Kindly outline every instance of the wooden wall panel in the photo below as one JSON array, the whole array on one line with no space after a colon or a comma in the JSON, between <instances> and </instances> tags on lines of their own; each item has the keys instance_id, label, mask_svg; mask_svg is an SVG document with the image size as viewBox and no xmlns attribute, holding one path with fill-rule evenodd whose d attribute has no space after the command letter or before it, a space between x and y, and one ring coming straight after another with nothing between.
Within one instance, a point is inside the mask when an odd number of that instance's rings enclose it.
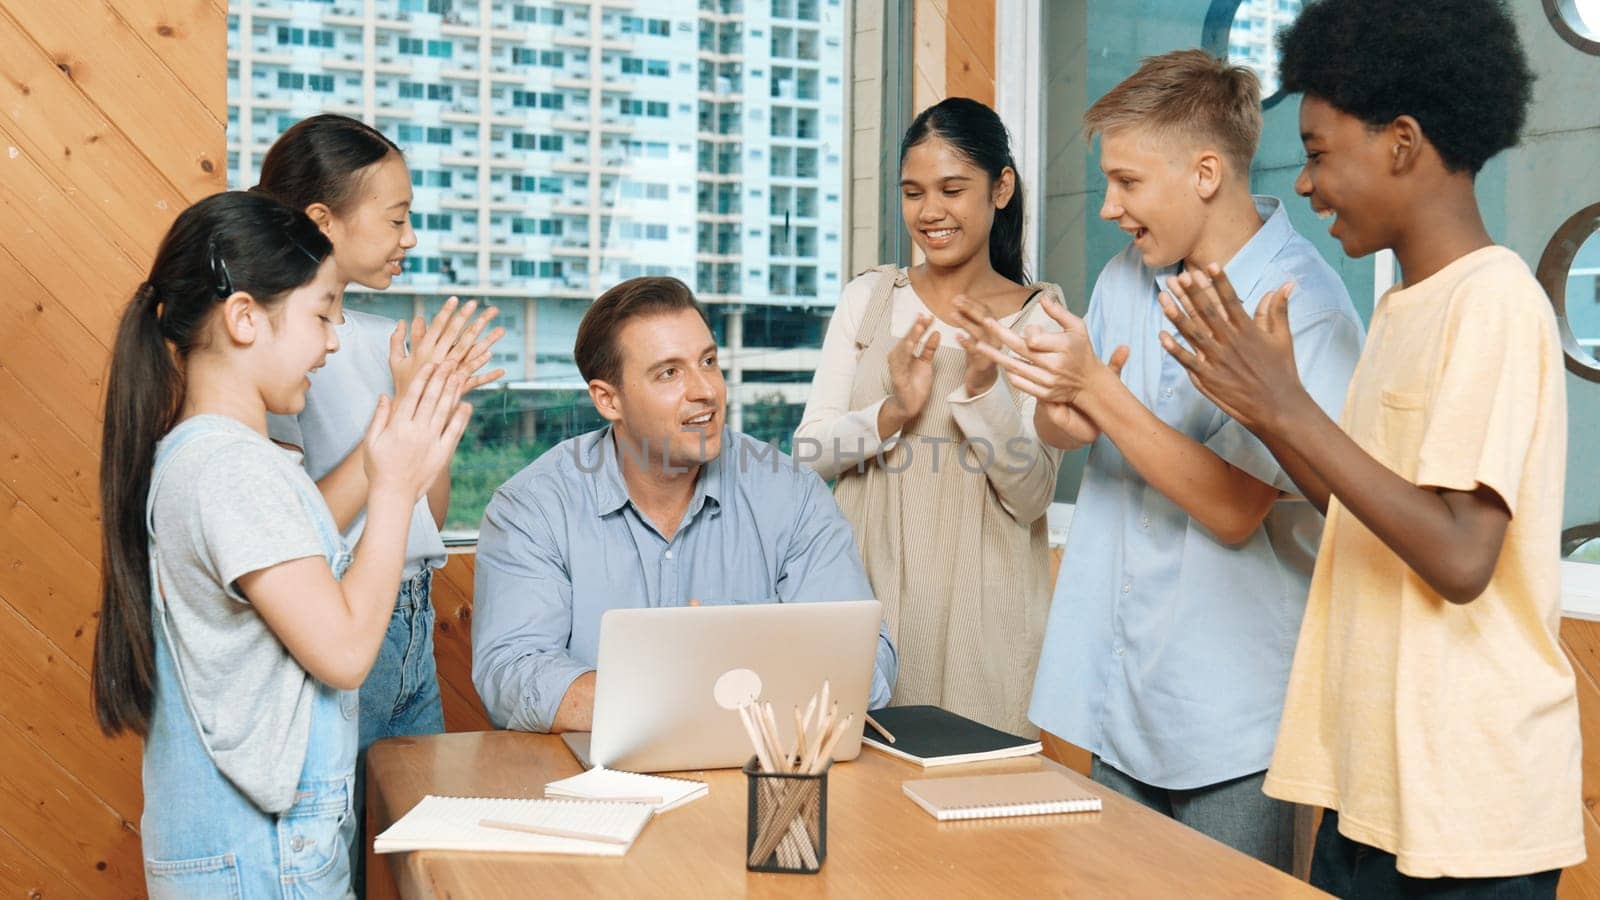
<instances>
[{"instance_id":1,"label":"wooden wall panel","mask_svg":"<svg viewBox=\"0 0 1600 900\"><path fill-rule=\"evenodd\" d=\"M1600 900L1600 822L1596 813L1596 804L1600 799L1600 623L1563 618L1560 635L1562 644L1574 668L1578 690L1580 722L1583 740L1582 755L1584 822L1589 858L1586 862L1564 871L1558 894L1564 900Z\"/></svg>"},{"instance_id":2,"label":"wooden wall panel","mask_svg":"<svg viewBox=\"0 0 1600 900\"><path fill-rule=\"evenodd\" d=\"M948 97L969 97L992 107L995 103L995 57L996 13L994 0L916 0L913 11L913 76L913 107L918 112Z\"/></svg>"},{"instance_id":3,"label":"wooden wall panel","mask_svg":"<svg viewBox=\"0 0 1600 900\"><path fill-rule=\"evenodd\" d=\"M186 204L224 188L226 100L226 12L221 0L0 0L0 222L0 507L0 643L9 648L0 668L0 887L8 896L133 897L144 893L137 825L141 811L138 740L101 737L89 708L89 683L99 590L98 446L103 377L116 319L171 220Z\"/></svg>"},{"instance_id":4,"label":"wooden wall panel","mask_svg":"<svg viewBox=\"0 0 1600 900\"><path fill-rule=\"evenodd\" d=\"M994 0L951 0L945 23L945 73L946 95L970 97L991 107L995 106L995 86L996 12Z\"/></svg>"},{"instance_id":5,"label":"wooden wall panel","mask_svg":"<svg viewBox=\"0 0 1600 900\"><path fill-rule=\"evenodd\" d=\"M436 613L435 636L435 651L446 729L451 732L491 730L492 726L472 683L471 676L471 619L475 554L468 552L451 554L444 568L435 572L432 590L432 597Z\"/></svg>"},{"instance_id":6,"label":"wooden wall panel","mask_svg":"<svg viewBox=\"0 0 1600 900\"><path fill-rule=\"evenodd\" d=\"M946 83L946 22L949 0L915 0L913 8L913 24L912 101L914 115L949 96ZM983 2L983 0L957 0L957 2Z\"/></svg>"}]
</instances>

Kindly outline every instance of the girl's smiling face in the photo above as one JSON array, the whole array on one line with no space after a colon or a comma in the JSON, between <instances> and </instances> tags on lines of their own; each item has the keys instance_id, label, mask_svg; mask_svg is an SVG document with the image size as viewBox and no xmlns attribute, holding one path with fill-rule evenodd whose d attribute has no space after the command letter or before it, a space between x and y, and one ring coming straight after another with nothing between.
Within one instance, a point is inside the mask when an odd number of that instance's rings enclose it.
<instances>
[{"instance_id":1,"label":"girl's smiling face","mask_svg":"<svg viewBox=\"0 0 1600 900\"><path fill-rule=\"evenodd\" d=\"M410 221L412 189L408 168L399 153L391 153L353 175L359 185L354 198L343 213L329 213L321 224L333 245L339 280L378 290L386 289L402 271L406 252L417 245L417 238Z\"/></svg>"},{"instance_id":2,"label":"girl's smiling face","mask_svg":"<svg viewBox=\"0 0 1600 900\"><path fill-rule=\"evenodd\" d=\"M323 261L316 274L309 282L291 291L270 314L267 340L262 348L265 352L265 371L260 381L263 398L268 412L292 415L304 410L306 394L310 387L309 373L325 364L327 355L338 350L339 342L333 323L341 317L339 283L335 264L331 256Z\"/></svg>"},{"instance_id":3,"label":"girl's smiling face","mask_svg":"<svg viewBox=\"0 0 1600 900\"><path fill-rule=\"evenodd\" d=\"M909 233L931 264L949 268L959 267L979 254L988 257L990 236L997 210L1005 207L1012 197L1015 176L1008 167L998 179L991 179L988 174L944 140L933 135L907 150L901 168L902 216Z\"/></svg>"}]
</instances>

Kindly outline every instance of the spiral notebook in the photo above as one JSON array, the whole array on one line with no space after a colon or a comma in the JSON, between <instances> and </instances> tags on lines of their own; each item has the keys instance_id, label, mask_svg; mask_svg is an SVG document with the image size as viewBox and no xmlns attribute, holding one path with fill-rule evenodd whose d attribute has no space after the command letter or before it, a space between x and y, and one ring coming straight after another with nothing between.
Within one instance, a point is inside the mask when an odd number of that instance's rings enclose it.
<instances>
[{"instance_id":1,"label":"spiral notebook","mask_svg":"<svg viewBox=\"0 0 1600 900\"><path fill-rule=\"evenodd\" d=\"M621 856L626 852L654 813L647 804L567 800L451 797L429 795L374 840L374 850L377 854L421 850L448 850ZM537 834L515 829L521 826L556 831L560 834Z\"/></svg>"},{"instance_id":2,"label":"spiral notebook","mask_svg":"<svg viewBox=\"0 0 1600 900\"><path fill-rule=\"evenodd\" d=\"M1100 798L1087 793L1061 772L1049 770L1027 772L946 778L908 780L901 785L906 795L940 821L969 819L1100 811L1102 804Z\"/></svg>"},{"instance_id":3,"label":"spiral notebook","mask_svg":"<svg viewBox=\"0 0 1600 900\"><path fill-rule=\"evenodd\" d=\"M575 776L548 783L545 788L546 797L629 802L644 802L654 806L656 812L665 812L704 796L709 792L705 782L656 776L595 767Z\"/></svg>"}]
</instances>

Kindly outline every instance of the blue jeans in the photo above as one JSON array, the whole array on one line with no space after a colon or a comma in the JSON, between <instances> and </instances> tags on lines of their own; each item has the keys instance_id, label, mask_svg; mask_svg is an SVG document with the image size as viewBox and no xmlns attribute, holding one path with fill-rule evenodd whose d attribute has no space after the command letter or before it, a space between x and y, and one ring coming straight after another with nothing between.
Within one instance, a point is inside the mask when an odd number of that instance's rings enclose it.
<instances>
[{"instance_id":1,"label":"blue jeans","mask_svg":"<svg viewBox=\"0 0 1600 900\"><path fill-rule=\"evenodd\" d=\"M361 827L361 838L356 842L352 863L358 896L364 886L364 848L372 837L365 834L365 773L367 748L378 740L390 737L442 733L444 725L433 638L435 615L431 602L431 570L425 568L422 573L402 582L394 610L378 656L360 690L359 738L355 780L356 810Z\"/></svg>"},{"instance_id":2,"label":"blue jeans","mask_svg":"<svg viewBox=\"0 0 1600 900\"><path fill-rule=\"evenodd\" d=\"M1175 790L1156 787L1136 780L1094 757L1091 770L1093 780L1241 852L1286 872L1293 872L1295 806L1262 793L1265 772L1195 789Z\"/></svg>"},{"instance_id":3,"label":"blue jeans","mask_svg":"<svg viewBox=\"0 0 1600 900\"><path fill-rule=\"evenodd\" d=\"M1384 900L1388 898L1427 898L1433 900L1554 900L1561 871L1557 870L1507 877L1471 878L1416 878L1398 873L1395 855L1347 838L1338 832L1336 811L1326 809L1316 840L1310 881L1313 886L1339 897Z\"/></svg>"}]
</instances>

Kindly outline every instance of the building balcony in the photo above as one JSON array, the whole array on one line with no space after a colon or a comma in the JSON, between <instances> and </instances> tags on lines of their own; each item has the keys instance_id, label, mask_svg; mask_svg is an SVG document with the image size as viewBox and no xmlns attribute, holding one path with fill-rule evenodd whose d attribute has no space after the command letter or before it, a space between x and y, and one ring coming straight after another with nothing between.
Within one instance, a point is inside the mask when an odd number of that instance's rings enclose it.
<instances>
[{"instance_id":1,"label":"building balcony","mask_svg":"<svg viewBox=\"0 0 1600 900\"><path fill-rule=\"evenodd\" d=\"M278 51L271 46L264 48L258 47L253 49L252 58L255 63L265 65L293 66L294 58L289 54ZM240 59L236 53L230 52L229 58L233 60Z\"/></svg>"},{"instance_id":2,"label":"building balcony","mask_svg":"<svg viewBox=\"0 0 1600 900\"><path fill-rule=\"evenodd\" d=\"M487 116L481 111L471 109L467 104L458 101L439 114L443 122L455 124L481 124L485 123L496 126L515 127L526 127L526 118L500 114L491 114Z\"/></svg>"},{"instance_id":3,"label":"building balcony","mask_svg":"<svg viewBox=\"0 0 1600 900\"><path fill-rule=\"evenodd\" d=\"M409 12L392 10L379 7L373 19L374 26L379 29L403 32L408 32L412 30L411 16Z\"/></svg>"},{"instance_id":4,"label":"building balcony","mask_svg":"<svg viewBox=\"0 0 1600 900\"><path fill-rule=\"evenodd\" d=\"M321 20L325 25L358 28L364 27L365 19L358 8L337 6L324 12Z\"/></svg>"},{"instance_id":5,"label":"building balcony","mask_svg":"<svg viewBox=\"0 0 1600 900\"><path fill-rule=\"evenodd\" d=\"M292 16L289 11L273 7L263 3L249 4L249 10L254 18L288 21Z\"/></svg>"}]
</instances>

